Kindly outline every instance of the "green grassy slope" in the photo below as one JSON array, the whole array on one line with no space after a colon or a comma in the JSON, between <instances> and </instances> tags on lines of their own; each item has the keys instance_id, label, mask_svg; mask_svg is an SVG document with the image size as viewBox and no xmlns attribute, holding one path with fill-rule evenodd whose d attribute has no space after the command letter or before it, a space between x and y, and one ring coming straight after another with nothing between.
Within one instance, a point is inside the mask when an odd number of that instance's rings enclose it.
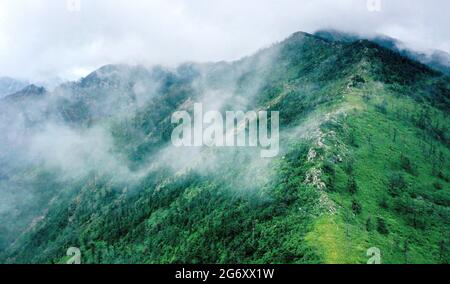
<instances>
[{"instance_id":1,"label":"green grassy slope","mask_svg":"<svg viewBox=\"0 0 450 284\"><path fill-rule=\"evenodd\" d=\"M366 249L370 247L378 247L382 253L382 258L385 263L435 263L448 262L449 203L450 189L448 185L449 169L448 158L449 154L448 138L438 138L434 130L417 127L424 107L408 97L399 97L388 90L379 89L368 96L370 85L357 90L350 89L346 95L349 104L353 107L345 117L339 118L335 124L325 127L324 131L336 131L325 144L330 146L325 157L326 161L323 166L331 199L340 206L339 215L320 218L310 236L310 240L321 248L329 262L364 262ZM434 114L432 124L445 128L448 123L448 116L428 105L427 109ZM342 162L336 164L329 161L336 147L343 157Z\"/></svg>"}]
</instances>

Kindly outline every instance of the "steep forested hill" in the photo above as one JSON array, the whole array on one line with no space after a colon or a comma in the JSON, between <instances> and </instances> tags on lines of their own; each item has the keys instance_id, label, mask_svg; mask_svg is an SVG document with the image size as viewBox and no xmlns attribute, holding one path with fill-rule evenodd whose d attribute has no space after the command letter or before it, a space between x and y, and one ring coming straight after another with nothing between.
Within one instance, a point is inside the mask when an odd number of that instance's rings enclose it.
<instances>
[{"instance_id":1,"label":"steep forested hill","mask_svg":"<svg viewBox=\"0 0 450 284\"><path fill-rule=\"evenodd\" d=\"M110 65L99 69L80 81L62 85L54 91L9 97L1 101L0 146L0 262L17 263L65 263L68 247L80 247L83 263L367 263L367 248L378 247L383 263L448 263L450 259L450 190L449 145L450 77L367 40L343 42L297 32L285 40L239 61L200 64L190 63L175 68ZM264 109L280 112L280 154L274 159L261 159L257 148L174 148L170 142L172 113L177 110L192 110L194 102L202 102L206 109L235 110L253 110Z\"/></svg>"}]
</instances>

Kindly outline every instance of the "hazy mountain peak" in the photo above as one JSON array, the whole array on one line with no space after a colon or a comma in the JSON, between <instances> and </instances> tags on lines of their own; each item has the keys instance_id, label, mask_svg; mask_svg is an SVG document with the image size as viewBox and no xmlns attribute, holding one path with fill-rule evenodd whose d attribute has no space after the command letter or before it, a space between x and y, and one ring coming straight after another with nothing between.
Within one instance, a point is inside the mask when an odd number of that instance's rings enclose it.
<instances>
[{"instance_id":1,"label":"hazy mountain peak","mask_svg":"<svg viewBox=\"0 0 450 284\"><path fill-rule=\"evenodd\" d=\"M35 84L30 84L21 90L13 94L9 95L4 98L6 100L15 100L19 99L32 98L39 97L47 93L47 91L44 87L33 85Z\"/></svg>"},{"instance_id":2,"label":"hazy mountain peak","mask_svg":"<svg viewBox=\"0 0 450 284\"><path fill-rule=\"evenodd\" d=\"M346 43L357 41L362 39L366 39L399 53L403 56L407 57L413 60L418 61L430 67L447 75L450 75L450 54L441 50L431 50L426 53L408 48L405 44L397 39L384 35L380 34L365 36L349 32L344 32L332 29L326 29L320 30L313 34L317 36L331 41L344 42L348 42Z\"/></svg>"},{"instance_id":3,"label":"hazy mountain peak","mask_svg":"<svg viewBox=\"0 0 450 284\"><path fill-rule=\"evenodd\" d=\"M28 82L11 78L9 77L0 77L0 98L17 92L24 88L24 87L28 85Z\"/></svg>"}]
</instances>

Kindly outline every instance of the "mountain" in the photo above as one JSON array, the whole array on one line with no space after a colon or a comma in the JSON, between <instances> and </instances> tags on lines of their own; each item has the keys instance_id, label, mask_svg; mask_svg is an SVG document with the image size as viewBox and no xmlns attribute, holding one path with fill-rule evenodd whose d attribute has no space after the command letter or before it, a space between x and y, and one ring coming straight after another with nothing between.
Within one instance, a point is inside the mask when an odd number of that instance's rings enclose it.
<instances>
[{"instance_id":1,"label":"mountain","mask_svg":"<svg viewBox=\"0 0 450 284\"><path fill-rule=\"evenodd\" d=\"M27 98L44 95L47 92L44 87L40 87L33 84L26 86L20 90L11 94L6 96L4 100L8 101L12 101L27 100Z\"/></svg>"},{"instance_id":2,"label":"mountain","mask_svg":"<svg viewBox=\"0 0 450 284\"><path fill-rule=\"evenodd\" d=\"M20 96L21 100L2 100L0 154L0 263L66 263L66 252L69 247L80 247L82 263L366 263L368 248L379 248L383 263L448 263L450 259L450 188L449 145L450 77L423 64L369 40L332 40L319 36L298 32L281 42L235 62L189 63L173 68L118 65L107 65L76 82L67 83L40 96ZM280 152L275 158L261 158L259 149L248 147L176 147L171 144L172 114L180 110L192 111L195 102L202 102L205 110L260 110L279 111L280 133Z\"/></svg>"},{"instance_id":3,"label":"mountain","mask_svg":"<svg viewBox=\"0 0 450 284\"><path fill-rule=\"evenodd\" d=\"M398 40L384 35L371 36L367 37L351 33L346 33L334 30L320 30L313 34L325 39L333 41L352 42L365 39L376 43L384 47L399 53L403 56L413 60L418 61L430 67L447 75L450 75L450 54L441 50L431 50L427 53L415 51L405 47L405 44Z\"/></svg>"},{"instance_id":4,"label":"mountain","mask_svg":"<svg viewBox=\"0 0 450 284\"><path fill-rule=\"evenodd\" d=\"M28 83L24 81L18 80L12 78L6 77L0 77L0 99L5 96L12 94L19 91L28 85Z\"/></svg>"}]
</instances>

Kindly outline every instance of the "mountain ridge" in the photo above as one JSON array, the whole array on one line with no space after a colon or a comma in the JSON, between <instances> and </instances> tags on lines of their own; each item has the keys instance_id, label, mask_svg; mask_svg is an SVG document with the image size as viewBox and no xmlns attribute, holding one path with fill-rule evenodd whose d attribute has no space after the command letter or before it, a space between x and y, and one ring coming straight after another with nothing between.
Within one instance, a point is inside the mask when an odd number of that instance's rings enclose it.
<instances>
[{"instance_id":1,"label":"mountain ridge","mask_svg":"<svg viewBox=\"0 0 450 284\"><path fill-rule=\"evenodd\" d=\"M22 219L1 210L0 220L21 220L22 227L0 225L0 258L2 262L48 263L65 261L65 248L79 246L85 263L366 263L366 249L379 246L385 263L444 263L449 261L448 243L450 194L448 176L449 137L448 133L449 77L377 44L364 40L348 43L332 42L307 33L296 33L285 40L253 55L231 63L189 64L172 70L109 66L79 81L56 90L40 118L37 136L25 137L38 144L49 143L52 155L45 155L11 177L6 171L0 189L17 180L30 187L39 201L21 208ZM280 155L274 160L262 160L250 149L208 149L203 151L176 149L170 146L171 114L180 109L192 110L193 102L204 102L205 109L234 110L251 110L263 108L280 111L281 143ZM53 130L66 136L63 148ZM42 145L33 152L47 154L48 148ZM8 167L10 160L1 158ZM46 196L39 193L45 187Z\"/></svg>"},{"instance_id":2,"label":"mountain ridge","mask_svg":"<svg viewBox=\"0 0 450 284\"><path fill-rule=\"evenodd\" d=\"M445 74L450 76L450 54L441 50L432 50L430 55L408 48L400 41L394 38L384 35L364 36L353 33L348 33L330 29L326 29L315 32L314 35L333 41L352 42L365 39L369 40L398 53L410 59L417 61Z\"/></svg>"}]
</instances>

